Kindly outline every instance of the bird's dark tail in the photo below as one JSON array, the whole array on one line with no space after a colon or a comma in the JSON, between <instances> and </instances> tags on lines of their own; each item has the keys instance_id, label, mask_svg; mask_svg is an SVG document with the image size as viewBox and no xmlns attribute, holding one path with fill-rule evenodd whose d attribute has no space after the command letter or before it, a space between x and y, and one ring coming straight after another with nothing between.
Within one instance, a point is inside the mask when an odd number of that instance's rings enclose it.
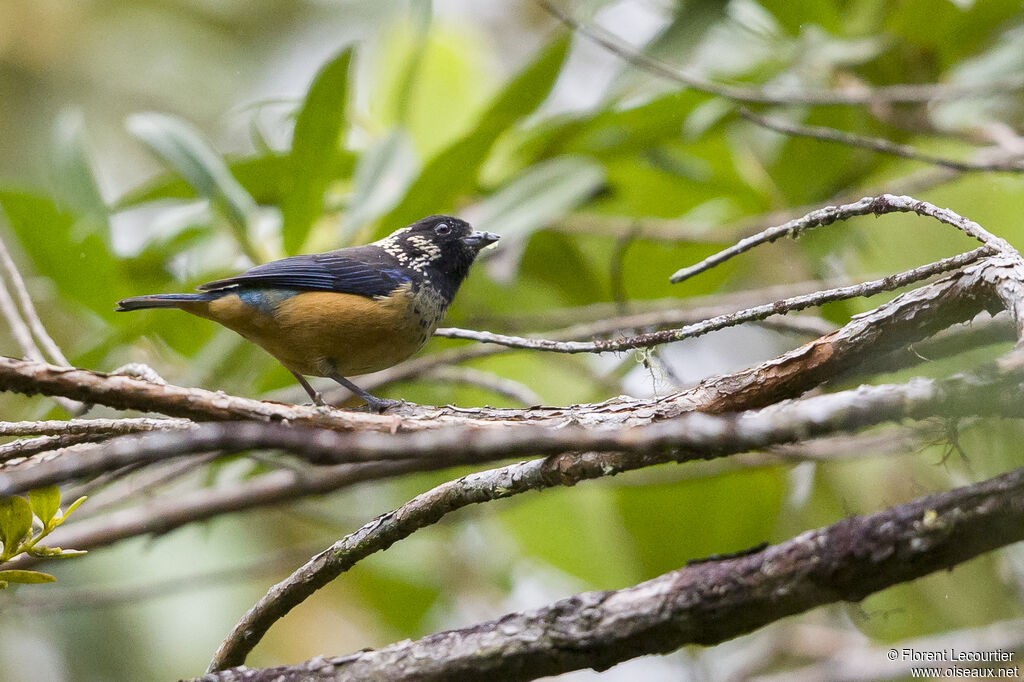
<instances>
[{"instance_id":1,"label":"bird's dark tail","mask_svg":"<svg viewBox=\"0 0 1024 682\"><path fill-rule=\"evenodd\" d=\"M220 296L221 292L211 292L195 294L158 294L128 298L118 302L114 311L128 311L144 309L165 308L182 308L187 309L198 303L202 303L212 301Z\"/></svg>"}]
</instances>

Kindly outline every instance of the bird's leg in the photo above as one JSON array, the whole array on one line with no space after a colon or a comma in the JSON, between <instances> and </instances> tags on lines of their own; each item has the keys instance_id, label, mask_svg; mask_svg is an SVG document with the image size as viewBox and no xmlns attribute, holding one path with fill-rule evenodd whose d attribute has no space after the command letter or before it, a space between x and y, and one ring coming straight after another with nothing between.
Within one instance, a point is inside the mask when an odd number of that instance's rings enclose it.
<instances>
[{"instance_id":1,"label":"bird's leg","mask_svg":"<svg viewBox=\"0 0 1024 682\"><path fill-rule=\"evenodd\" d=\"M378 398L367 392L336 372L327 375L331 378L365 401L370 410L381 414L390 408L400 406L403 401L382 398Z\"/></svg>"},{"instance_id":2,"label":"bird's leg","mask_svg":"<svg viewBox=\"0 0 1024 682\"><path fill-rule=\"evenodd\" d=\"M320 406L325 406L326 404L321 394L313 389L307 380L299 373L289 370L310 397L315 405Z\"/></svg>"}]
</instances>

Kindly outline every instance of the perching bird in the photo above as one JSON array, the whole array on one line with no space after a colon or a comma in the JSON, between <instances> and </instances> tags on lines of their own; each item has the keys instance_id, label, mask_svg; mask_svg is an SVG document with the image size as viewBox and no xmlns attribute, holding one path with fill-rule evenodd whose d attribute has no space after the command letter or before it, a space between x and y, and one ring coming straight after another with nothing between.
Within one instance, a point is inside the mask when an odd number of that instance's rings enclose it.
<instances>
[{"instance_id":1,"label":"perching bird","mask_svg":"<svg viewBox=\"0 0 1024 682\"><path fill-rule=\"evenodd\" d=\"M239 275L198 286L198 294L160 294L122 299L115 310L124 311L152 308L175 308L216 321L264 348L290 370L315 403L322 404L322 399L303 375L330 377L364 399L370 409L381 412L398 402L377 398L350 382L346 377L378 371L396 364L415 353L435 331L480 249L498 240L498 235L473 230L467 222L450 216L428 216L374 243L317 254L290 257L257 266Z\"/></svg>"}]
</instances>

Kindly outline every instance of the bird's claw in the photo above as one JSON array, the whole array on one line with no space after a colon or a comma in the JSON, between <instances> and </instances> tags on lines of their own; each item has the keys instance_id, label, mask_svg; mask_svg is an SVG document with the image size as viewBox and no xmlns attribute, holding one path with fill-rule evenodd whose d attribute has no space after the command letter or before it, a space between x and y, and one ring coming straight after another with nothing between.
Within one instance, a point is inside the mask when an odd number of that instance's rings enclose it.
<instances>
[{"instance_id":1,"label":"bird's claw","mask_svg":"<svg viewBox=\"0 0 1024 682\"><path fill-rule=\"evenodd\" d=\"M369 411L382 414L390 409L399 407L404 405L406 401L383 398L375 398L371 399L366 399L366 404Z\"/></svg>"}]
</instances>

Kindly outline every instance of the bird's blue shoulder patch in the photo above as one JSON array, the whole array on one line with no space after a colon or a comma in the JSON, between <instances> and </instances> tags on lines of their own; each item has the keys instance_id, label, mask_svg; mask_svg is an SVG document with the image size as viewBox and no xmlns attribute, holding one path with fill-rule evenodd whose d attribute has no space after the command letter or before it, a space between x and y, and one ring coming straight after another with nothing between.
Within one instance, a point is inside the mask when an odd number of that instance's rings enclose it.
<instances>
[{"instance_id":1,"label":"bird's blue shoulder patch","mask_svg":"<svg viewBox=\"0 0 1024 682\"><path fill-rule=\"evenodd\" d=\"M250 288L240 287L234 292L248 306L265 315L272 315L280 303L300 293L299 289L273 288Z\"/></svg>"}]
</instances>

